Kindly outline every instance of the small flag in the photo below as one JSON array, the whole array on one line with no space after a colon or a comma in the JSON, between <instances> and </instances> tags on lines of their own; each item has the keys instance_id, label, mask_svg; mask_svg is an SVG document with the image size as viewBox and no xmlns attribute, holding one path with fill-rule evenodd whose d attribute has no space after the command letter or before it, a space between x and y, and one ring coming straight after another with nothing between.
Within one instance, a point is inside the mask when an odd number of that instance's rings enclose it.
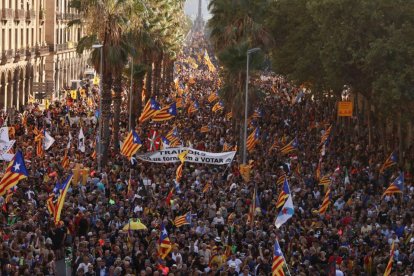
<instances>
[{"instance_id":1,"label":"small flag","mask_svg":"<svg viewBox=\"0 0 414 276\"><path fill-rule=\"evenodd\" d=\"M224 109L224 105L222 101L217 102L214 106L213 105L212 112L216 112Z\"/></svg>"},{"instance_id":2,"label":"small flag","mask_svg":"<svg viewBox=\"0 0 414 276\"><path fill-rule=\"evenodd\" d=\"M291 194L290 194L287 199L284 205L280 211L276 219L275 224L276 227L279 228L288 220L293 216L294 212L294 208Z\"/></svg>"},{"instance_id":3,"label":"small flag","mask_svg":"<svg viewBox=\"0 0 414 276\"><path fill-rule=\"evenodd\" d=\"M204 193L208 192L211 188L211 186L210 182L207 182L204 186L202 192Z\"/></svg>"},{"instance_id":4,"label":"small flag","mask_svg":"<svg viewBox=\"0 0 414 276\"><path fill-rule=\"evenodd\" d=\"M172 245L170 240L168 236L168 233L166 229L164 224L161 224L161 227L160 238L158 242L158 254L163 260L169 254L172 249Z\"/></svg>"},{"instance_id":5,"label":"small flag","mask_svg":"<svg viewBox=\"0 0 414 276\"><path fill-rule=\"evenodd\" d=\"M184 151L179 154L178 153L178 157L182 164L185 162L186 158L187 154L188 156L189 151L187 150L185 151Z\"/></svg>"},{"instance_id":6,"label":"small flag","mask_svg":"<svg viewBox=\"0 0 414 276\"><path fill-rule=\"evenodd\" d=\"M136 130L131 130L125 139L121 147L121 154L125 156L129 159L137 152L140 147L142 147L142 143L138 135L135 131Z\"/></svg>"},{"instance_id":7,"label":"small flag","mask_svg":"<svg viewBox=\"0 0 414 276\"><path fill-rule=\"evenodd\" d=\"M232 150L231 149L230 145L229 144L225 142L223 145L223 149L221 150L224 152Z\"/></svg>"},{"instance_id":8,"label":"small flag","mask_svg":"<svg viewBox=\"0 0 414 276\"><path fill-rule=\"evenodd\" d=\"M160 110L160 106L154 99L150 99L146 104L143 111L142 112L141 116L139 118L139 122L142 123L150 119Z\"/></svg>"},{"instance_id":9,"label":"small flag","mask_svg":"<svg viewBox=\"0 0 414 276\"><path fill-rule=\"evenodd\" d=\"M246 144L247 149L249 152L253 150L255 146L259 141L260 136L260 132L259 128L257 128L248 136Z\"/></svg>"},{"instance_id":10,"label":"small flag","mask_svg":"<svg viewBox=\"0 0 414 276\"><path fill-rule=\"evenodd\" d=\"M325 145L328 140L329 139L332 127L332 125L330 125L326 130L323 135L322 134L320 145L318 146Z\"/></svg>"},{"instance_id":11,"label":"small flag","mask_svg":"<svg viewBox=\"0 0 414 276\"><path fill-rule=\"evenodd\" d=\"M256 211L256 194L257 192L255 187L252 200L250 204L249 209L247 220L247 224L251 226L253 226L254 218Z\"/></svg>"},{"instance_id":12,"label":"small flag","mask_svg":"<svg viewBox=\"0 0 414 276\"><path fill-rule=\"evenodd\" d=\"M331 177L328 173L328 175L324 175L321 179L320 177L319 184L319 185L323 185L324 187L325 192L327 188L331 183Z\"/></svg>"},{"instance_id":13,"label":"small flag","mask_svg":"<svg viewBox=\"0 0 414 276\"><path fill-rule=\"evenodd\" d=\"M174 188L172 188L169 192L166 198L166 202L167 206L171 206L171 200L173 196Z\"/></svg>"},{"instance_id":14,"label":"small flag","mask_svg":"<svg viewBox=\"0 0 414 276\"><path fill-rule=\"evenodd\" d=\"M176 103L174 103L161 109L152 117L152 121L157 122L159 122L169 120L173 118L177 115L177 110Z\"/></svg>"},{"instance_id":15,"label":"small flag","mask_svg":"<svg viewBox=\"0 0 414 276\"><path fill-rule=\"evenodd\" d=\"M230 112L226 113L226 114L225 116L226 120L231 120L233 116L233 114L231 110Z\"/></svg>"},{"instance_id":16,"label":"small flag","mask_svg":"<svg viewBox=\"0 0 414 276\"><path fill-rule=\"evenodd\" d=\"M184 225L192 224L191 223L191 213L187 213L187 214L180 216L179 216L174 219L174 223L175 227L179 228L180 227Z\"/></svg>"},{"instance_id":17,"label":"small flag","mask_svg":"<svg viewBox=\"0 0 414 276\"><path fill-rule=\"evenodd\" d=\"M188 116L189 115L197 111L198 111L199 107L199 105L197 101L193 101L190 105L187 112L188 112Z\"/></svg>"},{"instance_id":18,"label":"small flag","mask_svg":"<svg viewBox=\"0 0 414 276\"><path fill-rule=\"evenodd\" d=\"M36 127L33 131L33 132L35 135L34 141L37 143L36 146L36 155L39 157L43 156L44 151L43 147L44 131L42 130L38 130Z\"/></svg>"},{"instance_id":19,"label":"small flag","mask_svg":"<svg viewBox=\"0 0 414 276\"><path fill-rule=\"evenodd\" d=\"M403 193L404 187L404 173L400 173L400 174L391 184L386 190L382 196L389 195L396 193Z\"/></svg>"},{"instance_id":20,"label":"small flag","mask_svg":"<svg viewBox=\"0 0 414 276\"><path fill-rule=\"evenodd\" d=\"M322 215L325 214L329 206L331 199L331 188L329 187L326 192L321 206L320 207L318 211L318 213Z\"/></svg>"},{"instance_id":21,"label":"small flag","mask_svg":"<svg viewBox=\"0 0 414 276\"><path fill-rule=\"evenodd\" d=\"M84 153L86 149L85 146L85 138L82 127L81 127L79 132L78 139L78 150Z\"/></svg>"},{"instance_id":22,"label":"small flag","mask_svg":"<svg viewBox=\"0 0 414 276\"><path fill-rule=\"evenodd\" d=\"M277 185L281 185L284 184L286 177L287 179L286 173L284 173L280 176L279 177L276 182Z\"/></svg>"},{"instance_id":23,"label":"small flag","mask_svg":"<svg viewBox=\"0 0 414 276\"><path fill-rule=\"evenodd\" d=\"M69 163L70 165L68 155L68 150L65 150L65 153L63 158L61 162L61 165L63 169L65 169L69 168Z\"/></svg>"},{"instance_id":24,"label":"small flag","mask_svg":"<svg viewBox=\"0 0 414 276\"><path fill-rule=\"evenodd\" d=\"M170 147L170 142L166 137L162 136L161 135L162 147L164 149L166 149Z\"/></svg>"},{"instance_id":25,"label":"small flag","mask_svg":"<svg viewBox=\"0 0 414 276\"><path fill-rule=\"evenodd\" d=\"M272 276L282 276L286 275L284 273L283 267L285 263L285 260L279 244L277 240L276 241L274 247L273 257L272 266Z\"/></svg>"},{"instance_id":26,"label":"small flag","mask_svg":"<svg viewBox=\"0 0 414 276\"><path fill-rule=\"evenodd\" d=\"M384 273L384 276L389 276L391 274L393 263L394 253L395 249L395 245L394 240L391 246L390 255L390 257L388 263L386 267L386 269Z\"/></svg>"},{"instance_id":27,"label":"small flag","mask_svg":"<svg viewBox=\"0 0 414 276\"><path fill-rule=\"evenodd\" d=\"M147 146L149 151L155 151L160 149L161 143L161 138L158 134L158 131L154 130L150 130L150 132L148 135L147 142Z\"/></svg>"},{"instance_id":28,"label":"small flag","mask_svg":"<svg viewBox=\"0 0 414 276\"><path fill-rule=\"evenodd\" d=\"M211 103L217 100L218 98L219 100L219 97L217 93L218 92L213 92L209 95L208 100L210 103Z\"/></svg>"},{"instance_id":29,"label":"small flag","mask_svg":"<svg viewBox=\"0 0 414 276\"><path fill-rule=\"evenodd\" d=\"M73 174L70 174L62 186L62 190L60 192L57 201L55 209L55 215L54 220L56 226L60 221L60 217L61 213L63 207L67 192L69 188L71 180L72 180Z\"/></svg>"},{"instance_id":30,"label":"small flag","mask_svg":"<svg viewBox=\"0 0 414 276\"><path fill-rule=\"evenodd\" d=\"M181 163L178 167L176 171L176 181L179 182L180 182L181 179L183 174L183 169L184 163Z\"/></svg>"},{"instance_id":31,"label":"small flag","mask_svg":"<svg viewBox=\"0 0 414 276\"><path fill-rule=\"evenodd\" d=\"M287 178L285 176L282 190L280 193L277 201L276 206L277 209L281 208L285 204L287 199L290 195L290 191Z\"/></svg>"},{"instance_id":32,"label":"small flag","mask_svg":"<svg viewBox=\"0 0 414 276\"><path fill-rule=\"evenodd\" d=\"M44 133L43 146L44 150L48 150L53 144L55 141L55 139L46 131L44 131Z\"/></svg>"},{"instance_id":33,"label":"small flag","mask_svg":"<svg viewBox=\"0 0 414 276\"><path fill-rule=\"evenodd\" d=\"M382 173L387 169L398 163L398 157L396 153L394 152L392 152L390 156L387 159L383 165L380 170L380 173Z\"/></svg>"},{"instance_id":34,"label":"small flag","mask_svg":"<svg viewBox=\"0 0 414 276\"><path fill-rule=\"evenodd\" d=\"M297 138L295 138L285 146L281 148L281 153L286 154L291 152L297 149L298 147L298 143Z\"/></svg>"},{"instance_id":35,"label":"small flag","mask_svg":"<svg viewBox=\"0 0 414 276\"><path fill-rule=\"evenodd\" d=\"M17 152L9 164L4 175L0 182L0 196L2 196L7 193L5 192L8 190L15 186L16 186L19 181L28 177L28 173L25 165L23 156L21 152L22 151L17 151Z\"/></svg>"},{"instance_id":36,"label":"small flag","mask_svg":"<svg viewBox=\"0 0 414 276\"><path fill-rule=\"evenodd\" d=\"M250 174L252 167L252 165L250 164L240 164L239 167L240 174L245 182L249 182L250 180Z\"/></svg>"}]
</instances>

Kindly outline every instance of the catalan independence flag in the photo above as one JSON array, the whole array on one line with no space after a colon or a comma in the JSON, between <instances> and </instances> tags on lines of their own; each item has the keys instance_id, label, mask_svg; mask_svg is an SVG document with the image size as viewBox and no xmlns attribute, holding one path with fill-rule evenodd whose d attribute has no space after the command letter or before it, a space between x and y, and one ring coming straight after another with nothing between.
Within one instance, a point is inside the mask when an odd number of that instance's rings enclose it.
<instances>
[{"instance_id":1,"label":"catalan independence flag","mask_svg":"<svg viewBox=\"0 0 414 276\"><path fill-rule=\"evenodd\" d=\"M46 201L47 208L51 216L52 215L54 218L55 214L55 206L56 208L54 201L55 195L54 193L50 193Z\"/></svg>"},{"instance_id":2,"label":"catalan independence flag","mask_svg":"<svg viewBox=\"0 0 414 276\"><path fill-rule=\"evenodd\" d=\"M319 184L319 185L323 185L324 187L325 192L327 188L331 183L331 177L328 173L328 175L324 175L321 179L320 177Z\"/></svg>"},{"instance_id":3,"label":"catalan independence flag","mask_svg":"<svg viewBox=\"0 0 414 276\"><path fill-rule=\"evenodd\" d=\"M217 100L219 97L217 93L218 92L213 92L209 95L208 100L210 103L211 103Z\"/></svg>"},{"instance_id":4,"label":"catalan independence flag","mask_svg":"<svg viewBox=\"0 0 414 276\"><path fill-rule=\"evenodd\" d=\"M279 177L276 182L277 185L281 185L284 184L285 179L287 178L286 173L284 173L280 176Z\"/></svg>"},{"instance_id":5,"label":"catalan independence flag","mask_svg":"<svg viewBox=\"0 0 414 276\"><path fill-rule=\"evenodd\" d=\"M391 246L390 255L390 257L384 273L384 276L389 276L391 274L393 263L394 254L395 250L395 243L393 242Z\"/></svg>"},{"instance_id":6,"label":"catalan independence flag","mask_svg":"<svg viewBox=\"0 0 414 276\"><path fill-rule=\"evenodd\" d=\"M222 101L217 102L213 107L212 110L214 112L216 112L224 109L224 105Z\"/></svg>"},{"instance_id":7,"label":"catalan independence flag","mask_svg":"<svg viewBox=\"0 0 414 276\"><path fill-rule=\"evenodd\" d=\"M173 118L177 115L177 110L176 103L172 103L172 104L161 109L153 116L152 121L157 122L159 122L169 120Z\"/></svg>"},{"instance_id":8,"label":"catalan independence flag","mask_svg":"<svg viewBox=\"0 0 414 276\"><path fill-rule=\"evenodd\" d=\"M143 111L142 112L141 116L139 118L139 122L142 123L150 119L160 110L160 106L154 99L150 99L146 104Z\"/></svg>"},{"instance_id":9,"label":"catalan independence flag","mask_svg":"<svg viewBox=\"0 0 414 276\"><path fill-rule=\"evenodd\" d=\"M169 254L172 249L172 245L170 240L168 236L168 233L166 229L164 224L161 224L161 228L160 237L158 243L158 254L163 260Z\"/></svg>"},{"instance_id":10,"label":"catalan independence flag","mask_svg":"<svg viewBox=\"0 0 414 276\"><path fill-rule=\"evenodd\" d=\"M16 186L19 181L28 177L28 173L25 165L23 156L21 152L22 151L17 151L17 152L13 158L10 162L3 177L0 182L0 196L3 196L7 191L8 190L15 186Z\"/></svg>"},{"instance_id":11,"label":"catalan independence flag","mask_svg":"<svg viewBox=\"0 0 414 276\"><path fill-rule=\"evenodd\" d=\"M62 185L62 188L59 194L56 205L55 210L54 221L56 226L60 221L60 218L62 209L64 204L67 192L70 186L71 181L73 177L73 174L70 174Z\"/></svg>"},{"instance_id":12,"label":"catalan independence flag","mask_svg":"<svg viewBox=\"0 0 414 276\"><path fill-rule=\"evenodd\" d=\"M293 140L283 147L281 149L281 153L286 154L291 152L297 149L298 147L298 142L297 138L294 138Z\"/></svg>"},{"instance_id":13,"label":"catalan independence flag","mask_svg":"<svg viewBox=\"0 0 414 276\"><path fill-rule=\"evenodd\" d=\"M226 120L231 120L233 116L233 114L231 110L230 112L226 113L226 114L225 116Z\"/></svg>"},{"instance_id":14,"label":"catalan independence flag","mask_svg":"<svg viewBox=\"0 0 414 276\"><path fill-rule=\"evenodd\" d=\"M127 157L130 158L137 152L140 147L142 147L142 143L137 133L133 130L129 132L129 133L125 139L121 147L121 154L122 154Z\"/></svg>"},{"instance_id":15,"label":"catalan independence flag","mask_svg":"<svg viewBox=\"0 0 414 276\"><path fill-rule=\"evenodd\" d=\"M180 216L176 217L174 220L174 224L177 228L182 226L185 225L191 224L191 214L189 211L187 214Z\"/></svg>"},{"instance_id":16,"label":"catalan independence flag","mask_svg":"<svg viewBox=\"0 0 414 276\"><path fill-rule=\"evenodd\" d=\"M279 244L277 240L276 241L274 247L273 255L272 268L272 276L282 276L286 275L284 273L283 267L285 263L285 259L282 252Z\"/></svg>"},{"instance_id":17,"label":"catalan independence flag","mask_svg":"<svg viewBox=\"0 0 414 276\"><path fill-rule=\"evenodd\" d=\"M262 118L263 116L263 112L260 108L256 108L252 116L252 118L258 119L256 118Z\"/></svg>"},{"instance_id":18,"label":"catalan independence flag","mask_svg":"<svg viewBox=\"0 0 414 276\"><path fill-rule=\"evenodd\" d=\"M193 101L190 105L187 112L188 112L189 115L197 111L198 111L199 107L199 105L197 101Z\"/></svg>"},{"instance_id":19,"label":"catalan independence flag","mask_svg":"<svg viewBox=\"0 0 414 276\"><path fill-rule=\"evenodd\" d=\"M247 140L246 145L248 151L251 151L259 141L260 136L260 132L258 128L257 128L248 136Z\"/></svg>"},{"instance_id":20,"label":"catalan independence flag","mask_svg":"<svg viewBox=\"0 0 414 276\"><path fill-rule=\"evenodd\" d=\"M282 190L279 195L276 205L277 210L278 209L282 207L285 203L287 199L290 194L290 191L288 181L286 177L285 177Z\"/></svg>"},{"instance_id":21,"label":"catalan independence flag","mask_svg":"<svg viewBox=\"0 0 414 276\"><path fill-rule=\"evenodd\" d=\"M392 194L397 193L403 193L404 187L404 173L400 173L400 174L391 184L386 190L383 195L383 196Z\"/></svg>"},{"instance_id":22,"label":"catalan independence flag","mask_svg":"<svg viewBox=\"0 0 414 276\"><path fill-rule=\"evenodd\" d=\"M320 207L318 211L319 214L325 214L328 208L331 201L331 188L329 187L326 192L321 206Z\"/></svg>"},{"instance_id":23,"label":"catalan independence flag","mask_svg":"<svg viewBox=\"0 0 414 276\"><path fill-rule=\"evenodd\" d=\"M387 169L398 163L398 157L396 153L397 152L392 152L388 158L387 158L385 162L382 166L380 170L380 173L382 173Z\"/></svg>"},{"instance_id":24,"label":"catalan independence flag","mask_svg":"<svg viewBox=\"0 0 414 276\"><path fill-rule=\"evenodd\" d=\"M320 146L326 143L327 140L329 139L332 127L332 125L330 125L326 130L322 136L321 139Z\"/></svg>"}]
</instances>

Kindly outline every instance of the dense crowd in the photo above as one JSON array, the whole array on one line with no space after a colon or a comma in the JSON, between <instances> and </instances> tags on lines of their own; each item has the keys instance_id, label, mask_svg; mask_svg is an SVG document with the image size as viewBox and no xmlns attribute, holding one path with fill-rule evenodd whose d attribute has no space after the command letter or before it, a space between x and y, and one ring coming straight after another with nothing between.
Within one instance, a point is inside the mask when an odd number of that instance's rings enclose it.
<instances>
[{"instance_id":1,"label":"dense crowd","mask_svg":"<svg viewBox=\"0 0 414 276\"><path fill-rule=\"evenodd\" d=\"M368 131L357 113L346 125L337 119L333 98L313 98L311 94L303 93L299 100L293 101L301 89L270 73L263 73L262 78L251 81L267 95L257 106L261 113L249 123L249 133L257 127L261 130L259 142L249 154L247 160L253 160L250 182L240 176L238 154L230 166L215 166L185 162L183 176L179 184L174 182L178 164L162 164L128 160L112 146L108 164L99 173L93 156L96 126L94 120L71 125L69 118L94 116L97 99L97 87L91 87L88 93L93 102L81 98L55 103L42 112L36 104L29 104L15 120L13 137L16 141L15 150L22 149L30 176L18 184L7 204L1 196L0 233L0 275L57 275L56 262L65 258L74 275L271 275L274 243L278 240L286 260L285 272L294 275L383 275L389 258L391 243L396 242L392 275L414 275L414 249L413 188L411 180L413 149L405 152L402 168L396 165L380 174L380 168L389 152L381 146L379 134L374 132L370 146L368 142ZM165 136L174 126L178 129L180 144L209 152L222 152L224 148L242 148L238 143L239 131L226 115L230 110L212 112L213 103L207 97L219 89L218 74L210 71L200 60L201 37L195 37L196 44L187 47L181 60L176 64L178 82L186 92L182 96L184 103L175 118L167 122L138 124L136 130L144 144L139 153L149 150L145 142L151 129ZM61 215L61 222L56 225L47 209L46 201L57 181L62 181L73 169L85 173L72 181ZM275 228L276 202L282 186L275 183L283 173L287 175L295 208L294 216L279 229ZM37 156L33 130L45 128L57 141L41 157ZM331 174L331 203L323 216L317 213L326 191L315 176L319 163L321 175ZM402 169L406 176L404 193L382 197L384 190ZM173 248L163 260L158 254L161 224L165 225ZM330 142L322 161L319 144L328 124L332 126ZM128 132L127 107L125 102L119 135L121 142ZM278 150L296 136L298 140L298 149L286 155ZM187 213L192 215L192 224L177 227L173 224L174 218ZM247 222L255 188L260 202L255 211L253 224ZM86 149L84 153L78 150L77 137L81 126L86 138ZM122 230L126 224L138 220L146 226L146 230ZM165 105L178 99L167 92L155 99ZM70 169L64 170L61 163L69 142ZM186 107L196 100L199 104L198 110L189 115ZM188 56L201 62L196 67L188 63ZM175 190L169 205L166 200L173 186ZM209 132L199 131L205 125L209 126Z\"/></svg>"}]
</instances>

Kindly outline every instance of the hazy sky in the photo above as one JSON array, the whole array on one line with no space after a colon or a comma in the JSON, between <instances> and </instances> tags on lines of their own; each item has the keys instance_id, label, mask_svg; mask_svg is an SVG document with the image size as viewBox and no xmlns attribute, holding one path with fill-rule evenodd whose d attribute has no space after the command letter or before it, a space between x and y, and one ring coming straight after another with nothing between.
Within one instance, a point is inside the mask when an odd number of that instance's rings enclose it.
<instances>
[{"instance_id":1,"label":"hazy sky","mask_svg":"<svg viewBox=\"0 0 414 276\"><path fill-rule=\"evenodd\" d=\"M186 0L185 7L185 12L194 20L198 12L198 0ZM208 0L202 0L202 11L204 19L207 19L211 16L210 15L207 8L208 4Z\"/></svg>"}]
</instances>

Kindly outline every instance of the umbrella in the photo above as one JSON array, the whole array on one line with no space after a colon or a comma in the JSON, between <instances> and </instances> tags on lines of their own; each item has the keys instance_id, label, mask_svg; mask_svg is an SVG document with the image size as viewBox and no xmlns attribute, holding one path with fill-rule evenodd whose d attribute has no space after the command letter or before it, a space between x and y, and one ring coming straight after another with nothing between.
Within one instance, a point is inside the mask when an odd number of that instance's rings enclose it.
<instances>
[{"instance_id":1,"label":"umbrella","mask_svg":"<svg viewBox=\"0 0 414 276\"><path fill-rule=\"evenodd\" d=\"M128 231L129 230L147 230L147 228L138 218L135 222L133 219L130 219L129 223L125 224L122 230Z\"/></svg>"}]
</instances>

